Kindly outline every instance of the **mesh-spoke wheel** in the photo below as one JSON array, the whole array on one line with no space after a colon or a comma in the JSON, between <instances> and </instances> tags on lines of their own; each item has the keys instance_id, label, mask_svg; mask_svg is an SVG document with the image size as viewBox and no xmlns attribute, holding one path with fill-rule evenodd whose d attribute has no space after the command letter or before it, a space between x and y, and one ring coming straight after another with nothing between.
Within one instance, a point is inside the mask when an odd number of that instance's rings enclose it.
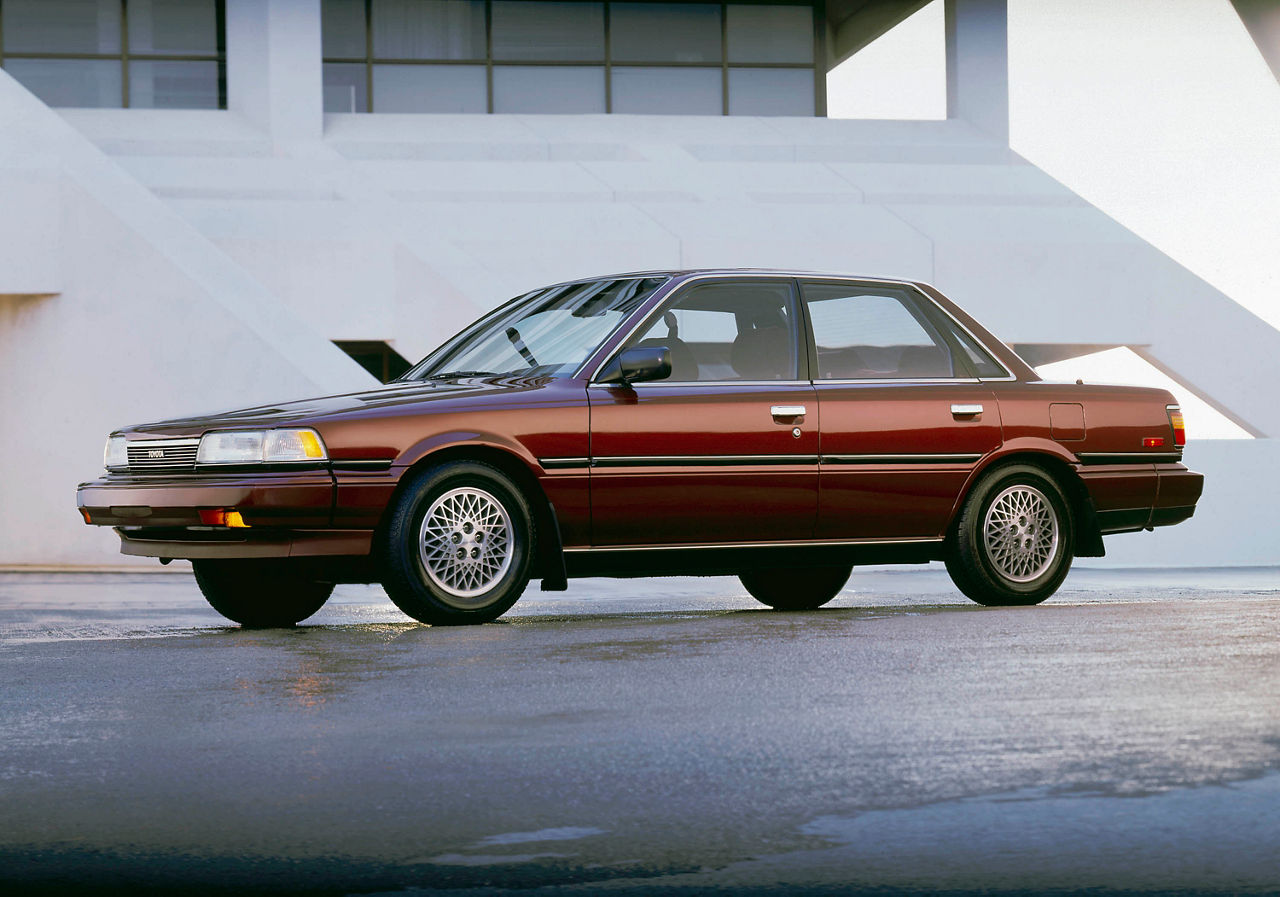
<instances>
[{"instance_id":1,"label":"mesh-spoke wheel","mask_svg":"<svg viewBox=\"0 0 1280 897\"><path fill-rule=\"evenodd\" d=\"M392 601L409 616L426 623L449 625L483 623L497 618L516 602L529 580L536 541L528 500L510 478L494 467L480 462L457 461L418 471L406 481L391 509L379 549L382 583Z\"/></svg>"},{"instance_id":2,"label":"mesh-spoke wheel","mask_svg":"<svg viewBox=\"0 0 1280 897\"><path fill-rule=\"evenodd\" d=\"M420 531L420 557L429 577L461 607L473 607L485 604L483 596L503 577L512 562L511 518L503 505L485 490L473 487L452 489L436 499L424 516Z\"/></svg>"},{"instance_id":3,"label":"mesh-spoke wheel","mask_svg":"<svg viewBox=\"0 0 1280 897\"><path fill-rule=\"evenodd\" d=\"M1000 492L988 507L983 525L984 547L992 564L1003 577L1013 582L1024 583L1031 582L1044 573L1055 559L1058 543L1057 517L1048 499L1037 489L1028 485L1013 485Z\"/></svg>"},{"instance_id":4,"label":"mesh-spoke wheel","mask_svg":"<svg viewBox=\"0 0 1280 897\"><path fill-rule=\"evenodd\" d=\"M956 526L947 546L946 566L953 580L963 593L978 603L993 606L1031 605L1041 602L1058 590L1071 565L1074 529L1070 506L1061 485L1043 469L1033 465L1015 464L997 468L979 480L964 501Z\"/></svg>"}]
</instances>

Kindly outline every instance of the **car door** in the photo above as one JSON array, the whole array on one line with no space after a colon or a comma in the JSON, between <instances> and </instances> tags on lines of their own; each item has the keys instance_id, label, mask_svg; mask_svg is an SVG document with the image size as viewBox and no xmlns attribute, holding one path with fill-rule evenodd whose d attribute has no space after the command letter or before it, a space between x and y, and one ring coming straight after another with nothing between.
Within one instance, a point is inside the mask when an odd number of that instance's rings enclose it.
<instances>
[{"instance_id":1,"label":"car door","mask_svg":"<svg viewBox=\"0 0 1280 897\"><path fill-rule=\"evenodd\" d=\"M884 539L941 537L965 482L982 457L1001 444L1000 411L992 393L977 375L1004 372L971 338L955 336L955 323L918 291L906 284L805 280L800 284L812 339L810 353L821 423L820 497L816 536L821 539Z\"/></svg>"},{"instance_id":2,"label":"car door","mask_svg":"<svg viewBox=\"0 0 1280 897\"><path fill-rule=\"evenodd\" d=\"M789 278L700 279L688 283L644 320L622 347L659 344L670 349L672 373L664 380L624 385L592 384L588 389L591 414L591 470L592 544L599 546L693 545L804 540L812 537L817 509L818 418L801 338L800 313L794 282Z\"/></svg>"}]
</instances>

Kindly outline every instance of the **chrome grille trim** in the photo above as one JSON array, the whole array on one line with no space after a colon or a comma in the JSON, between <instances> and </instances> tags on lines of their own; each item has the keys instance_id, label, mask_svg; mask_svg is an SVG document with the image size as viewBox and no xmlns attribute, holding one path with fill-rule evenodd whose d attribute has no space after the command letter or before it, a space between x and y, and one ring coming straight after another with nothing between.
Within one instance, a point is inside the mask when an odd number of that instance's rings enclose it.
<instances>
[{"instance_id":1,"label":"chrome grille trim","mask_svg":"<svg viewBox=\"0 0 1280 897\"><path fill-rule=\"evenodd\" d=\"M128 470L157 470L194 469L200 441L199 437L181 439L163 439L131 441L127 443Z\"/></svg>"}]
</instances>

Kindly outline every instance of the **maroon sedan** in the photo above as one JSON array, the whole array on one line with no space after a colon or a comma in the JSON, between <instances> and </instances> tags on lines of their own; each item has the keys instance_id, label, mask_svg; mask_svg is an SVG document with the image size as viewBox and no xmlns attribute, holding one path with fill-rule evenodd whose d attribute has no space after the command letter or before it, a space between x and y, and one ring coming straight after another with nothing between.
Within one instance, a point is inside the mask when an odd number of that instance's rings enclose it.
<instances>
[{"instance_id":1,"label":"maroon sedan","mask_svg":"<svg viewBox=\"0 0 1280 897\"><path fill-rule=\"evenodd\" d=\"M199 586L215 610L246 626L292 625L319 610L337 582L380 582L400 609L424 623L457 624L491 621L513 605L532 577L554 591L575 575L735 574L762 603L778 609L816 609L838 594L855 564L944 561L958 588L984 606L1040 603L1060 586L1074 557L1104 555L1102 536L1175 524L1192 516L1203 478L1180 464L1185 439L1180 410L1162 389L1044 383L1018 356L932 287L914 282L780 272L724 270L629 274L546 287L513 299L457 335L396 381L370 391L125 428L107 440L105 477L79 487L78 504L87 524L115 527L127 555L191 559Z\"/></svg>"}]
</instances>

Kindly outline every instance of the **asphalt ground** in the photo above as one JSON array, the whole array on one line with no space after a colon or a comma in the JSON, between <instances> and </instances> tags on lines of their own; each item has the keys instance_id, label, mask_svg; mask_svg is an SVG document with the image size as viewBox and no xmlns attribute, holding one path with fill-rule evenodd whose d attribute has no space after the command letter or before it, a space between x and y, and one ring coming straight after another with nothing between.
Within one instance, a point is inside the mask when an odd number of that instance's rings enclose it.
<instances>
[{"instance_id":1,"label":"asphalt ground","mask_svg":"<svg viewBox=\"0 0 1280 897\"><path fill-rule=\"evenodd\" d=\"M0 574L0 889L7 893L568 894L625 893L1280 894L1280 569L1075 571L1057 596L1037 608L983 609L966 601L935 568L856 571L844 593L824 610L783 615L759 607L733 579L581 580L564 593L529 592L501 622L474 628L428 628L404 618L377 587L341 587L323 611L295 630L239 631L206 608L188 574Z\"/></svg>"}]
</instances>

